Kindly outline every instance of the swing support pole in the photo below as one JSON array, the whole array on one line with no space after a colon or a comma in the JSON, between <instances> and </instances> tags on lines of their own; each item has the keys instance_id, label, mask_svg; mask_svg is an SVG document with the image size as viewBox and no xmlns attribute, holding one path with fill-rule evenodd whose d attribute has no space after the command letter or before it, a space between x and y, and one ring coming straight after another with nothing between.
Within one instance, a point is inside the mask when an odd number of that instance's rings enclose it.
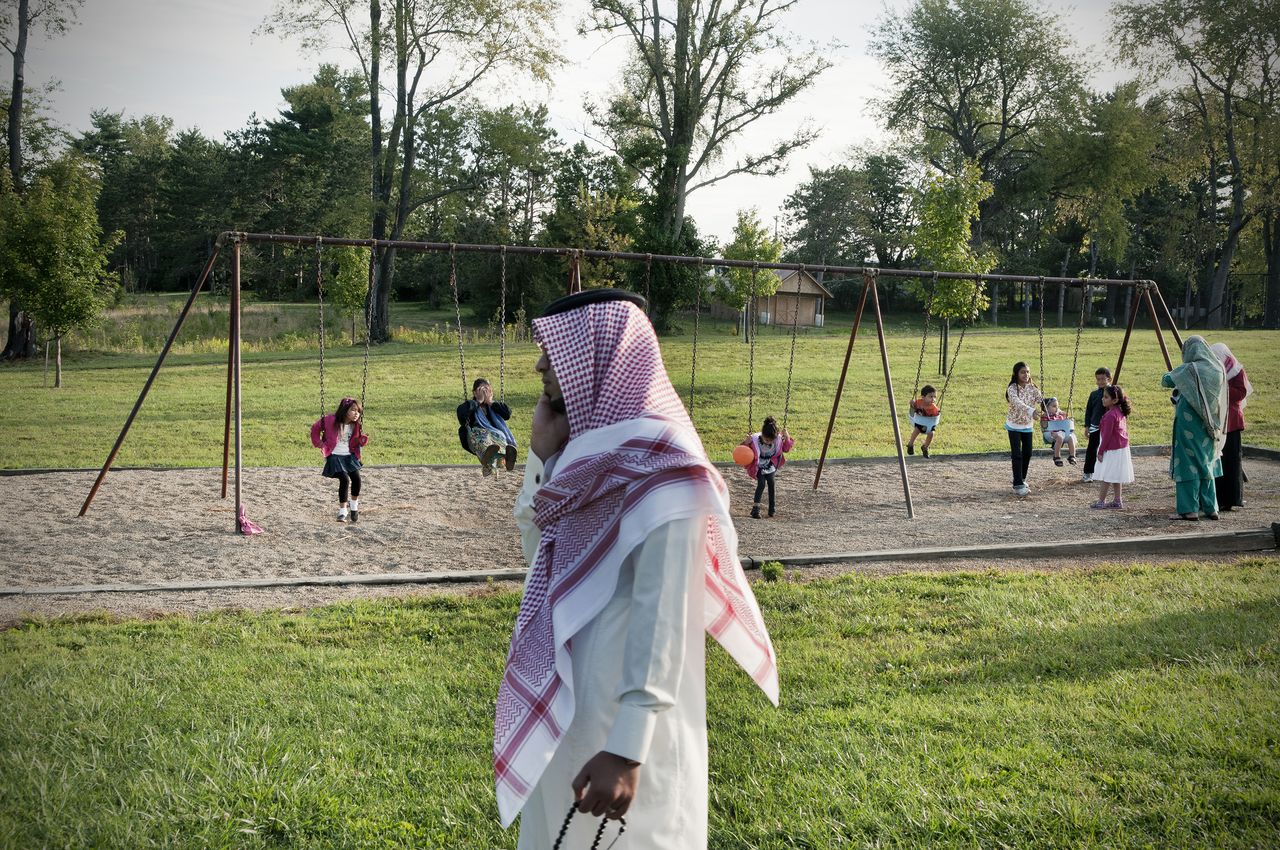
<instances>
[{"instance_id":1,"label":"swing support pole","mask_svg":"<svg viewBox=\"0 0 1280 850\"><path fill-rule=\"evenodd\" d=\"M235 529L239 531L239 518L242 508L242 399L241 344L240 336L241 326L241 247L239 238L232 241L233 255L231 282L231 316L232 328L231 339L234 382L235 428L235 518L233 522Z\"/></svg>"},{"instance_id":2,"label":"swing support pole","mask_svg":"<svg viewBox=\"0 0 1280 850\"><path fill-rule=\"evenodd\" d=\"M1142 300L1140 296L1132 299L1125 332L1116 365L1111 379L1114 383L1119 384L1119 378L1129 342Z\"/></svg>"},{"instance_id":3,"label":"swing support pole","mask_svg":"<svg viewBox=\"0 0 1280 850\"><path fill-rule=\"evenodd\" d=\"M1143 293L1143 298L1150 314L1153 326L1159 345L1162 354L1168 370L1172 371L1173 367L1163 334L1158 315L1154 307L1149 288L1144 288Z\"/></svg>"},{"instance_id":4,"label":"swing support pole","mask_svg":"<svg viewBox=\"0 0 1280 850\"><path fill-rule=\"evenodd\" d=\"M864 283L845 355L828 425L816 471L813 486L814 491L818 489L843 391L845 384L852 351L855 343L866 303L870 284L870 278L864 277Z\"/></svg>"},{"instance_id":5,"label":"swing support pole","mask_svg":"<svg viewBox=\"0 0 1280 850\"><path fill-rule=\"evenodd\" d=\"M182 309L168 338L130 413L125 422L118 437L81 508L78 515L85 516L95 496L108 473L168 354L194 303L210 274L224 241L224 236L219 236L214 245L213 250Z\"/></svg>"},{"instance_id":6,"label":"swing support pole","mask_svg":"<svg viewBox=\"0 0 1280 850\"><path fill-rule=\"evenodd\" d=\"M908 519L914 519L914 511L900 428L898 420L887 350L887 346L875 275L869 272L867 276L867 285L870 290L875 312L876 326L886 387L890 417L892 423L898 462Z\"/></svg>"}]
</instances>

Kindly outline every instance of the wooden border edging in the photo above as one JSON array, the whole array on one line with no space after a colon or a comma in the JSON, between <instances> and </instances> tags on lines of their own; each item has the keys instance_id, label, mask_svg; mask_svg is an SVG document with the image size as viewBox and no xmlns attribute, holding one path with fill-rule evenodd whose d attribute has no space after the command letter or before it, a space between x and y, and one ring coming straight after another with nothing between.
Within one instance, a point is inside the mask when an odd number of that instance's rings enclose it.
<instances>
[{"instance_id":1,"label":"wooden border edging","mask_svg":"<svg viewBox=\"0 0 1280 850\"><path fill-rule=\"evenodd\" d=\"M254 579L213 580L126 584L84 585L53 587L0 587L0 596L58 595L115 592L182 592L227 589L248 589L277 587L422 584L484 582L491 580L523 580L527 570L521 569L502 570L449 571L406 573L270 577Z\"/></svg>"},{"instance_id":2,"label":"wooden border edging","mask_svg":"<svg viewBox=\"0 0 1280 850\"><path fill-rule=\"evenodd\" d=\"M1118 539L1097 538L1084 540L1056 541L1027 545L987 545L944 548L906 549L845 553L819 554L750 558L750 568L757 568L765 562L775 561L787 566L797 566L834 563L859 563L885 561L917 561L980 558L1003 560L1018 558L1040 558L1051 552L1054 556L1128 554L1147 555L1222 554L1280 549L1280 523L1273 523L1268 527L1236 531L1195 534L1174 534Z\"/></svg>"},{"instance_id":3,"label":"wooden border edging","mask_svg":"<svg viewBox=\"0 0 1280 850\"><path fill-rule=\"evenodd\" d=\"M744 569L759 569L764 562L776 561L791 567L819 564L894 561L919 561L976 558L1004 559L1042 556L1046 551L1064 555L1129 554L1220 554L1274 550L1280 547L1280 523L1272 523L1270 527L1202 534L1178 534L1132 539L1096 539L1076 541L1053 541L1035 545L1011 547L998 545L766 557L742 557ZM291 576L250 579L95 585L13 587L0 587L0 596L68 595L115 592L179 592L313 586L373 586L483 582L525 579L526 569L311 576Z\"/></svg>"}]
</instances>

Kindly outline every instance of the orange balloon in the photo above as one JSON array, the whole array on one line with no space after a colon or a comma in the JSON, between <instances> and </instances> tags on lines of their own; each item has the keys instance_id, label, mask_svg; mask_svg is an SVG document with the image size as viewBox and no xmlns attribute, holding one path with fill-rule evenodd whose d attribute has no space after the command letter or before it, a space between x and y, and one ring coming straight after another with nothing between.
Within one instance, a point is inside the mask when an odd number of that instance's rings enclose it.
<instances>
[{"instance_id":1,"label":"orange balloon","mask_svg":"<svg viewBox=\"0 0 1280 850\"><path fill-rule=\"evenodd\" d=\"M733 459L736 464L746 467L750 465L754 459L754 453L751 447L743 445L737 445L733 451Z\"/></svg>"}]
</instances>

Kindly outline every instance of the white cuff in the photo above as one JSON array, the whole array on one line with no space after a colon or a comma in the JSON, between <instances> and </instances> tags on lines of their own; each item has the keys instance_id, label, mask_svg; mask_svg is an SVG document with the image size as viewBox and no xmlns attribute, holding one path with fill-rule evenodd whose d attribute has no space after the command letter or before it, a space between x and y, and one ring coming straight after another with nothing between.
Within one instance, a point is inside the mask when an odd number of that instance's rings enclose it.
<instances>
[{"instance_id":1,"label":"white cuff","mask_svg":"<svg viewBox=\"0 0 1280 850\"><path fill-rule=\"evenodd\" d=\"M614 723L602 749L628 760L642 763L646 760L656 727L657 712L635 706L620 704Z\"/></svg>"}]
</instances>

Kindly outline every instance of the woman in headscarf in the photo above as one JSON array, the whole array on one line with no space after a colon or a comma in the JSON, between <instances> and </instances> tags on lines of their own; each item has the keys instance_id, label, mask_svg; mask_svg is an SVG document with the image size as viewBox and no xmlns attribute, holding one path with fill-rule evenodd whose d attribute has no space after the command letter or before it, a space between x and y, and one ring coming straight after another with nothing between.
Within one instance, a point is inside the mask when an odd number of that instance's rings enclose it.
<instances>
[{"instance_id":1,"label":"woman in headscarf","mask_svg":"<svg viewBox=\"0 0 1280 850\"><path fill-rule=\"evenodd\" d=\"M1228 402L1227 425L1227 436L1222 455L1222 472L1215 480L1217 500L1220 510L1228 511L1244 506L1243 491L1244 476L1242 468L1242 433L1245 427L1243 412L1253 388L1242 365L1225 343L1216 343L1210 347L1224 367L1227 384Z\"/></svg>"},{"instance_id":2,"label":"woman in headscarf","mask_svg":"<svg viewBox=\"0 0 1280 850\"><path fill-rule=\"evenodd\" d=\"M1203 337L1191 336L1185 340L1182 351L1183 363L1162 377L1163 386L1174 388L1175 409L1170 472L1176 486L1176 519L1197 520L1201 511L1210 519L1219 519L1215 480L1222 470L1221 457L1227 434L1226 429L1228 400L1225 370Z\"/></svg>"}]
</instances>

